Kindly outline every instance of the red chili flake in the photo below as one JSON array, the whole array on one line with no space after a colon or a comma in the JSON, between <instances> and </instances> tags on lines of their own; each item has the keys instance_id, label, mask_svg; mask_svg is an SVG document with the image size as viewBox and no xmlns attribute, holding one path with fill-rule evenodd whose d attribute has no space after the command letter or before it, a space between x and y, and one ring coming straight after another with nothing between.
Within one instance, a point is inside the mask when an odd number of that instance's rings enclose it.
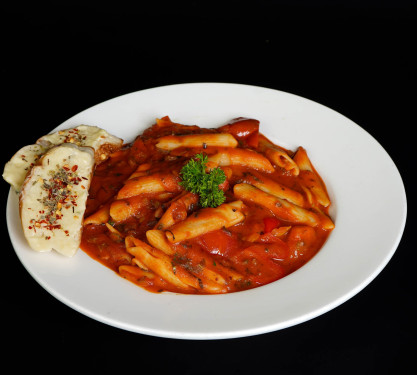
<instances>
[{"instance_id":1,"label":"red chili flake","mask_svg":"<svg viewBox=\"0 0 417 375\"><path fill-rule=\"evenodd\" d=\"M69 167L65 165L62 167L62 168L67 171L69 171Z\"/></svg>"},{"instance_id":2,"label":"red chili flake","mask_svg":"<svg viewBox=\"0 0 417 375\"><path fill-rule=\"evenodd\" d=\"M81 177L83 178L82 179L87 180L89 179L85 177Z\"/></svg>"},{"instance_id":3,"label":"red chili flake","mask_svg":"<svg viewBox=\"0 0 417 375\"><path fill-rule=\"evenodd\" d=\"M75 165L71 168L72 172L74 172L78 169L78 165Z\"/></svg>"}]
</instances>

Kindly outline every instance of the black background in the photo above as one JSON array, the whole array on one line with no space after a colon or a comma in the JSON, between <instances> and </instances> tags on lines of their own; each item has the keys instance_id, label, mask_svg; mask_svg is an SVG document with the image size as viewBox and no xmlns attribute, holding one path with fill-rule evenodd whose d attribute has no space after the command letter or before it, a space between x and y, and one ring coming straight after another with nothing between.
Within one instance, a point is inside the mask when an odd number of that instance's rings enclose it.
<instances>
[{"instance_id":1,"label":"black background","mask_svg":"<svg viewBox=\"0 0 417 375\"><path fill-rule=\"evenodd\" d=\"M3 237L1 265L2 341L6 348L1 351L2 365L12 364L15 369L41 370L48 373L115 373L120 371L157 373L179 371L184 374L246 374L270 372L281 374L299 374L404 373L407 367L415 368L416 334L416 246L412 232L416 226L413 178L416 169L413 155L416 99L416 7L413 1L189 1L130 6L119 1L99 4L70 2L44 2L40 5L1 5L1 67L3 100L0 118L3 131L2 165L22 146L32 143L40 136L84 109L116 96L143 89L170 84L192 82L231 82L262 86L293 93L321 103L345 115L368 131L388 152L400 171L406 188L408 203L408 218L403 238L392 260L373 282L348 302L313 320L276 332L238 339L195 341L158 338L124 331L101 323L82 315L56 300L34 281L17 259L6 233ZM9 187L4 181L1 185L2 200L5 207Z\"/></svg>"}]
</instances>

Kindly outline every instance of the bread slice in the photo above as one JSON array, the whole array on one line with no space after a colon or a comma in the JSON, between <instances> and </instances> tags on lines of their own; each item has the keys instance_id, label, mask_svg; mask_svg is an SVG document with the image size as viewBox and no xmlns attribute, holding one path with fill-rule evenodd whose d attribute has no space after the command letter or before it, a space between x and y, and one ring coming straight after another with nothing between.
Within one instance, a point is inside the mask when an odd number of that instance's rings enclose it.
<instances>
[{"instance_id":1,"label":"bread slice","mask_svg":"<svg viewBox=\"0 0 417 375\"><path fill-rule=\"evenodd\" d=\"M16 192L19 192L26 177L29 172L46 150L42 145L36 144L25 146L18 151L5 165L3 173L3 179L11 185Z\"/></svg>"},{"instance_id":2,"label":"bread slice","mask_svg":"<svg viewBox=\"0 0 417 375\"><path fill-rule=\"evenodd\" d=\"M24 181L19 197L19 204L21 221L24 234L31 248L36 251L43 252L54 250L68 257L72 257L77 251L81 240L83 215L85 211L88 193L95 163L94 158L94 151L88 147L82 147L69 143L65 143L49 149L31 170Z\"/></svg>"},{"instance_id":3,"label":"bread slice","mask_svg":"<svg viewBox=\"0 0 417 375\"><path fill-rule=\"evenodd\" d=\"M58 131L44 136L38 139L36 144L24 146L6 163L3 173L3 179L11 185L16 192L20 192L24 180L33 166L42 155L49 149L60 144L67 143L76 145L82 147L91 147L94 151L95 162L97 166L108 158L110 154L120 149L123 144L123 140L110 134L105 130L95 126L81 125L77 127Z\"/></svg>"},{"instance_id":4,"label":"bread slice","mask_svg":"<svg viewBox=\"0 0 417 375\"><path fill-rule=\"evenodd\" d=\"M99 164L107 159L110 154L118 150L122 147L123 143L122 139L110 134L105 130L97 126L83 125L76 126L78 127L58 131L44 136L38 139L36 143L48 148L54 145L65 143L72 143L78 146L94 148L95 154L95 158L96 164Z\"/></svg>"}]
</instances>

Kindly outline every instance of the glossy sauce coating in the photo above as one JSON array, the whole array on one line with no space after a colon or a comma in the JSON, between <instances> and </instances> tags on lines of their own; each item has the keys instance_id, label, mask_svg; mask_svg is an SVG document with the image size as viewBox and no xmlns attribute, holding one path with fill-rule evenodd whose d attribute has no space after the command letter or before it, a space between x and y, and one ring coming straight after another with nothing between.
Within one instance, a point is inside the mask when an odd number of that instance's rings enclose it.
<instances>
[{"instance_id":1,"label":"glossy sauce coating","mask_svg":"<svg viewBox=\"0 0 417 375\"><path fill-rule=\"evenodd\" d=\"M271 283L295 271L312 258L324 244L332 229L321 224L310 226L284 220L263 206L249 201L244 201L244 221L231 227L223 228L171 245L170 264L175 275L193 275L196 279L196 286L186 290L177 287L151 270L141 269L132 261L134 257L126 250L125 239L129 235L147 243L146 231L157 228L158 220L174 200L186 192L175 188L181 168L192 156L200 152L214 156L218 150L214 147L178 148L169 152L156 149L157 139L163 136L226 132L232 134L239 142L238 148L248 148L265 155L258 146L259 124L257 120L239 118L217 129L208 129L174 123L167 117L160 119L133 142L111 156L108 160L97 167L92 182L85 218L114 201L121 188L129 177L143 165L144 174L155 176L168 186L164 194L149 193L140 198L140 210L125 220L115 223L110 216L106 223L84 225L81 248L90 256L123 277L152 292L168 291L182 293L210 294L215 290L205 286L206 275L216 275L212 281L220 286L215 293L235 292ZM304 209L328 217L329 206L324 207L308 199L305 188L299 178L283 168L274 164L274 173L264 173L239 165L223 167L228 180L221 187L225 193L227 202L236 201L232 188L238 184L259 181L264 177L281 185L283 190L291 189L296 198L302 198ZM173 218L181 221L188 215L198 214L201 209L198 204L191 205L191 212L186 212L182 206L174 207ZM169 171L174 182L163 177ZM294 153L284 150L291 158ZM109 225L116 230L109 230Z\"/></svg>"}]
</instances>

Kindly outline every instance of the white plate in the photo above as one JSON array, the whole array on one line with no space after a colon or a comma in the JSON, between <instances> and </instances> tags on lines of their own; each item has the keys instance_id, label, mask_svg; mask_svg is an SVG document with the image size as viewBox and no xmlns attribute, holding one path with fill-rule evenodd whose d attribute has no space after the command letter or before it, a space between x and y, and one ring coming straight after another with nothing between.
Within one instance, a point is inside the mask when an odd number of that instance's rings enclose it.
<instances>
[{"instance_id":1,"label":"white plate","mask_svg":"<svg viewBox=\"0 0 417 375\"><path fill-rule=\"evenodd\" d=\"M129 142L159 117L169 115L173 121L207 127L216 127L235 117L251 117L260 120L261 132L282 146L293 149L300 145L306 148L311 159L326 183L333 203L331 213L337 226L323 248L311 261L293 274L266 286L233 294L204 296L149 293L118 276L80 251L71 260L54 253L37 253L29 249L22 234L19 218L17 196L11 192L7 203L7 222L12 243L19 258L27 270L39 284L60 301L91 318L125 330L162 337L186 339L216 339L242 337L279 330L314 318L345 302L369 284L385 266L396 250L404 229L407 207L404 187L398 171L389 156L374 138L352 121L328 108L304 98L271 89L243 85L212 83L195 83L154 88L125 95L99 104L76 115L60 125L57 129L72 127L82 123L99 126Z\"/></svg>"}]
</instances>

